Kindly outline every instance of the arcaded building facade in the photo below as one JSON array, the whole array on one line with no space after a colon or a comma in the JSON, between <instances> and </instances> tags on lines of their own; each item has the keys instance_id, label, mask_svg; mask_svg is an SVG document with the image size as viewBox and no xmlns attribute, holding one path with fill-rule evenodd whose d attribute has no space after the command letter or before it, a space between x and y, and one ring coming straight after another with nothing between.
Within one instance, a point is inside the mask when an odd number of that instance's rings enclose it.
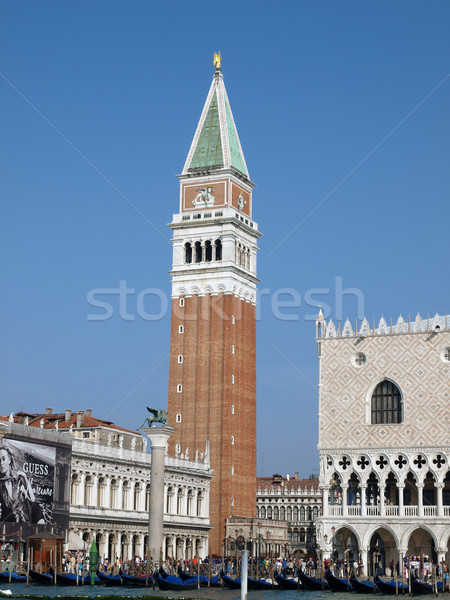
<instances>
[{"instance_id":1,"label":"arcaded building facade","mask_svg":"<svg viewBox=\"0 0 450 600\"><path fill-rule=\"evenodd\" d=\"M208 455L214 475L211 485L210 517L212 527L210 541L212 553L220 553L226 533L225 520L232 515L254 517L256 508L256 286L256 264L258 227L252 216L252 190L254 186L250 179L219 66L215 71L210 89L180 180L179 208L170 225L173 231L172 308L169 388L169 424L176 429L169 442L169 451L172 456L190 458Z\"/></svg>"},{"instance_id":2,"label":"arcaded building facade","mask_svg":"<svg viewBox=\"0 0 450 600\"><path fill-rule=\"evenodd\" d=\"M271 477L257 477L257 518L263 525L260 529L267 544L271 543L271 535L267 536L267 531L271 532L271 524L280 522L285 525L285 538L281 543L281 550L284 555L300 554L314 555L317 548L316 525L322 513L322 495L317 477L312 477L308 479L299 479L297 472L293 476L276 474Z\"/></svg>"},{"instance_id":3,"label":"arcaded building facade","mask_svg":"<svg viewBox=\"0 0 450 600\"><path fill-rule=\"evenodd\" d=\"M110 421L95 417L90 410L74 412L67 410L62 413L54 413L50 407L43 413L32 413L19 412L8 417L0 417L0 421L11 421L21 426L24 435L34 439L40 431L49 439L71 439L69 534L67 548L71 550L89 549L94 538L101 556L113 561L117 558L129 560L136 556L145 557L148 545L150 488L152 455L148 450L147 438L136 431L132 431L119 426ZM190 559L194 556L205 558L209 552L209 494L212 475L207 454L190 457L165 457L163 558Z\"/></svg>"},{"instance_id":4,"label":"arcaded building facade","mask_svg":"<svg viewBox=\"0 0 450 600\"><path fill-rule=\"evenodd\" d=\"M347 552L352 558L360 556L370 573L374 562L380 561L386 567L406 554L426 556L435 561L448 560L450 528L450 330L447 315L406 320L401 317L394 323L381 319L376 327L365 320L353 328L348 320L342 328L330 321L326 323L321 313L316 322L320 365L319 388L319 418L320 486L323 492L323 517L319 520L318 541L325 552L342 558Z\"/></svg>"}]
</instances>

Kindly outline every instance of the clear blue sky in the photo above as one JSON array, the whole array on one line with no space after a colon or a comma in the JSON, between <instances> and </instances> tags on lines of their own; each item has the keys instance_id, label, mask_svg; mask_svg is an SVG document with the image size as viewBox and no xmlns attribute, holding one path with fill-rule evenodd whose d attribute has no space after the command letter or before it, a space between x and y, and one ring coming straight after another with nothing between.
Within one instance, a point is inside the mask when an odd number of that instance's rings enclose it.
<instances>
[{"instance_id":1,"label":"clear blue sky","mask_svg":"<svg viewBox=\"0 0 450 600\"><path fill-rule=\"evenodd\" d=\"M299 471L303 476L317 471L317 393L318 365L313 322L306 318L318 311L305 303L313 288L330 288L329 294L312 296L335 314L336 278L341 276L344 288L358 288L364 296L364 310L368 320L440 312L449 308L449 80L449 39L450 4L446 1L317 2L260 0L244 2L2 2L0 9L0 93L2 118L0 156L2 291L0 298L0 395L2 411L93 408L95 413L133 429L143 422L146 406L166 407L170 316L150 322L137 315L136 294L147 288L156 288L169 297L171 256L169 223L178 206L178 181L213 74L212 52L222 50L225 81L252 180L257 184L254 194L254 217L263 232L258 260L261 289L271 289L262 299L258 333L258 474ZM121 279L137 292L126 301L134 321L120 319L117 298L112 318L101 323L86 320L95 311L85 299L92 288L117 288ZM279 320L270 305L278 289L293 288L301 299L301 307L279 309L297 320ZM343 301L343 317L356 318L357 301L349 295ZM284 237L342 182L338 189L272 254ZM157 297L147 300L146 312L159 312ZM391 136L346 180L347 176L394 130Z\"/></svg>"}]
</instances>

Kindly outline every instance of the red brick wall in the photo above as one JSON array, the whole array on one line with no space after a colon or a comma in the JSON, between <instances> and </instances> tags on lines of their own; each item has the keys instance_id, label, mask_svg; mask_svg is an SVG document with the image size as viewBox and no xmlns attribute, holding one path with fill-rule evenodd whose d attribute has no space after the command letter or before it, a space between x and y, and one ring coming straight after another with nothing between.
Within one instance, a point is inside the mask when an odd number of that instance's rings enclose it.
<instances>
[{"instance_id":1,"label":"red brick wall","mask_svg":"<svg viewBox=\"0 0 450 600\"><path fill-rule=\"evenodd\" d=\"M255 307L231 295L186 297L184 307L179 307L179 299L174 299L172 305L171 348L169 382L169 422L176 430L170 439L169 453L174 456L176 444L180 444L182 454L189 448L189 458L194 460L196 451L204 452L209 438L211 466L215 473L211 483L210 516L213 528L210 533L210 549L212 553L220 553L225 531L225 519L231 515L246 516L255 516L256 508L256 336ZM176 423L176 414L182 414L182 423ZM179 325L184 325L184 334L178 334ZM182 393L177 393L177 384L183 384ZM183 355L183 364L178 363L179 354ZM232 344L236 351L232 355ZM234 435L234 446L230 440ZM230 505L234 497L234 508Z\"/></svg>"}]
</instances>

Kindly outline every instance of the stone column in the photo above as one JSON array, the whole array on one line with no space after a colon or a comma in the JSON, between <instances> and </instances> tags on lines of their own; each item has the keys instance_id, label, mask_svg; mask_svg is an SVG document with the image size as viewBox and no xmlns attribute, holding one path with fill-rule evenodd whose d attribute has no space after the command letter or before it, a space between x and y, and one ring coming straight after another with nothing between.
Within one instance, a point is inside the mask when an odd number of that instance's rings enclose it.
<instances>
[{"instance_id":1,"label":"stone column","mask_svg":"<svg viewBox=\"0 0 450 600\"><path fill-rule=\"evenodd\" d=\"M322 497L323 515L324 517L328 516L328 508L329 490L329 486L324 486L322 489Z\"/></svg>"},{"instance_id":2,"label":"stone column","mask_svg":"<svg viewBox=\"0 0 450 600\"><path fill-rule=\"evenodd\" d=\"M167 425L159 426L141 428L147 434L150 440L152 450L150 499L149 514L149 542L148 555L153 558L155 566L160 564L163 551L163 544L164 540L163 531L164 505L164 482L165 460L165 452L168 440L175 429Z\"/></svg>"},{"instance_id":3,"label":"stone column","mask_svg":"<svg viewBox=\"0 0 450 600\"><path fill-rule=\"evenodd\" d=\"M379 500L380 512L380 516L384 517L385 515L385 487L387 487L383 484L379 484Z\"/></svg>"},{"instance_id":4,"label":"stone column","mask_svg":"<svg viewBox=\"0 0 450 600\"><path fill-rule=\"evenodd\" d=\"M436 548L437 555L437 559L438 565L442 567L442 563L445 562L446 562L446 555L447 549L445 548Z\"/></svg>"},{"instance_id":5,"label":"stone column","mask_svg":"<svg viewBox=\"0 0 450 600\"><path fill-rule=\"evenodd\" d=\"M403 496L404 488L404 484L400 485L398 485L399 501L399 516L404 516L404 494Z\"/></svg>"},{"instance_id":6,"label":"stone column","mask_svg":"<svg viewBox=\"0 0 450 600\"><path fill-rule=\"evenodd\" d=\"M348 485L344 484L342 486L342 516L347 516L348 514L348 499L347 495L348 489Z\"/></svg>"},{"instance_id":7,"label":"stone column","mask_svg":"<svg viewBox=\"0 0 450 600\"><path fill-rule=\"evenodd\" d=\"M103 490L103 500L102 507L105 508L110 508L111 506L111 478L110 476L106 476L104 489Z\"/></svg>"},{"instance_id":8,"label":"stone column","mask_svg":"<svg viewBox=\"0 0 450 600\"><path fill-rule=\"evenodd\" d=\"M365 516L367 515L366 502L366 492L367 488L366 485L361 485L360 492L360 498L361 512L361 516Z\"/></svg>"},{"instance_id":9,"label":"stone column","mask_svg":"<svg viewBox=\"0 0 450 600\"><path fill-rule=\"evenodd\" d=\"M443 491L444 483L440 482L436 484L437 500L437 516L442 518L443 514Z\"/></svg>"},{"instance_id":10,"label":"stone column","mask_svg":"<svg viewBox=\"0 0 450 600\"><path fill-rule=\"evenodd\" d=\"M104 531L100 531L100 532L102 536L101 540L98 545L98 549L99 557L105 557L107 554L107 549L108 543L107 545L108 537L108 532Z\"/></svg>"},{"instance_id":11,"label":"stone column","mask_svg":"<svg viewBox=\"0 0 450 600\"><path fill-rule=\"evenodd\" d=\"M363 572L360 574L363 575L368 574L369 572L367 561L368 561L368 550L362 547L360 549L361 560L363 564Z\"/></svg>"},{"instance_id":12,"label":"stone column","mask_svg":"<svg viewBox=\"0 0 450 600\"><path fill-rule=\"evenodd\" d=\"M424 516L423 503L423 491L424 485L423 483L419 483L417 484L418 498L418 517L422 517Z\"/></svg>"},{"instance_id":13,"label":"stone column","mask_svg":"<svg viewBox=\"0 0 450 600\"><path fill-rule=\"evenodd\" d=\"M124 508L123 503L123 479L119 478L117 482L118 484L116 502L114 508L122 509Z\"/></svg>"}]
</instances>

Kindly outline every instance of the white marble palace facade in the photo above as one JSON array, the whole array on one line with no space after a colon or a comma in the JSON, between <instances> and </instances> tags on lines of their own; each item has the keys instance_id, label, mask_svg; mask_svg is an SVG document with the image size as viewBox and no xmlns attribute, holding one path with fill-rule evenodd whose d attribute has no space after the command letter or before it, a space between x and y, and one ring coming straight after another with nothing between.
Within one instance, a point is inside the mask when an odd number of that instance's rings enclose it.
<instances>
[{"instance_id":1,"label":"white marble palace facade","mask_svg":"<svg viewBox=\"0 0 450 600\"><path fill-rule=\"evenodd\" d=\"M327 323L320 312L316 324L320 366L319 387L319 420L320 486L323 492L323 515L319 522L317 534L318 541L325 554L343 557L348 553L351 559L360 556L370 574L375 559L387 567L392 560L397 563L404 554L425 555L435 561L449 560L450 518L450 320L442 316L423 319L419 316L412 322L401 317L393 324L381 319L377 327L369 325L366 319L353 329L348 320L342 329L331 321Z\"/></svg>"},{"instance_id":2,"label":"white marble palace facade","mask_svg":"<svg viewBox=\"0 0 450 600\"><path fill-rule=\"evenodd\" d=\"M128 560L136 556L144 557L146 553L148 529L148 516L151 468L151 454L145 450L129 449L123 447L103 445L95 442L73 439L70 521L70 530L89 544L95 539L101 556L114 560L118 557ZM211 473L207 459L190 460L166 456L166 469L164 491L164 537L163 558L172 557L190 559L195 555L204 558L208 554L209 512L209 493Z\"/></svg>"}]
</instances>

